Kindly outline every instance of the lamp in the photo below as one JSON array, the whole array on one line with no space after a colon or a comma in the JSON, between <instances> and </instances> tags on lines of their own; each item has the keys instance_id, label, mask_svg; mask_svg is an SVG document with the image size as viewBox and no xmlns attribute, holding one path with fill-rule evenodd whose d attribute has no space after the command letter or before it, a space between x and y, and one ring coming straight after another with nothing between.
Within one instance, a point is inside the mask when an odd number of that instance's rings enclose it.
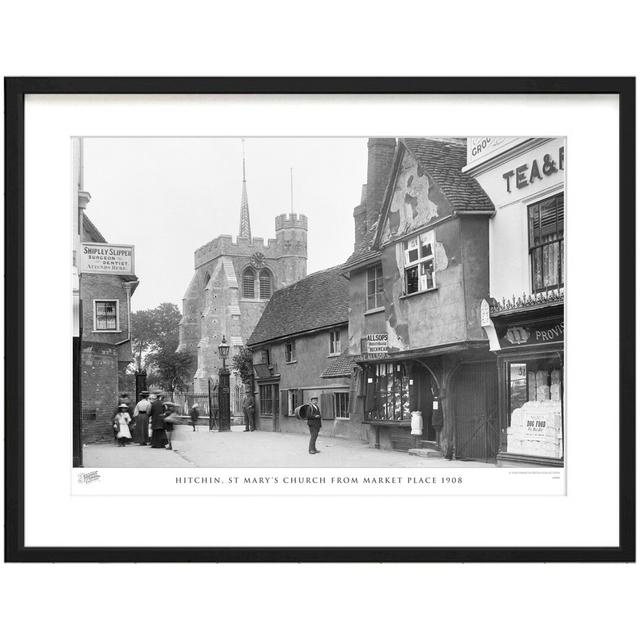
<instances>
[{"instance_id":1,"label":"lamp","mask_svg":"<svg viewBox=\"0 0 640 640\"><path fill-rule=\"evenodd\" d=\"M226 359L228 356L230 347L226 340L224 334L222 340L218 347L218 351L221 358L223 362L223 369L226 369Z\"/></svg>"},{"instance_id":2,"label":"lamp","mask_svg":"<svg viewBox=\"0 0 640 640\"><path fill-rule=\"evenodd\" d=\"M230 374L226 367L226 359L229 354L230 346L226 341L224 334L221 342L218 346L218 351L219 355L222 360L222 367L219 372L218 398L219 410L219 431L230 431L230 426L231 418L229 378Z\"/></svg>"}]
</instances>

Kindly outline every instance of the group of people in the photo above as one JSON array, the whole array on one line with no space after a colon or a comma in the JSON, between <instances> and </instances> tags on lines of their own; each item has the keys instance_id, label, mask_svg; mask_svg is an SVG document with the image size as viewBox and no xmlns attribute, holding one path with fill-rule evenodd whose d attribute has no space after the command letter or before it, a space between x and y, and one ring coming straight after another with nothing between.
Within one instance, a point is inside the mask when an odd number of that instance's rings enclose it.
<instances>
[{"instance_id":1,"label":"group of people","mask_svg":"<svg viewBox=\"0 0 640 640\"><path fill-rule=\"evenodd\" d=\"M119 446L124 446L133 440L143 447L149 445L153 448L172 448L171 435L174 425L178 422L177 405L170 402L164 402L161 394L143 391L139 401L132 410L127 394L122 394L112 420L115 438ZM301 418L305 417L310 431L309 454L320 454L315 445L322 425L317 396L313 396L308 405L303 405L296 410L296 415ZM243 404L243 411L245 419L245 431L255 431L255 401L251 392L247 392ZM190 423L196 432L199 415L198 403L195 403L190 410ZM306 407L302 415L301 408Z\"/></svg>"},{"instance_id":2,"label":"group of people","mask_svg":"<svg viewBox=\"0 0 640 640\"><path fill-rule=\"evenodd\" d=\"M139 402L132 409L128 394L122 394L112 420L115 438L118 446L124 446L131 442L135 442L142 446L149 445L153 448L172 448L171 441L171 435L174 425L179 421L175 403L164 402L161 394L143 391Z\"/></svg>"}]
</instances>

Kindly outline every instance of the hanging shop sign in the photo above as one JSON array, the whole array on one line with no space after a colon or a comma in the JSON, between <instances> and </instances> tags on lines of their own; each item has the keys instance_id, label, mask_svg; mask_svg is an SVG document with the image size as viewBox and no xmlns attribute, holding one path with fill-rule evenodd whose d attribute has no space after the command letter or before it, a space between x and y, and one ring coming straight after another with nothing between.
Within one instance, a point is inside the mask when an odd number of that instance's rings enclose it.
<instances>
[{"instance_id":1,"label":"hanging shop sign","mask_svg":"<svg viewBox=\"0 0 640 640\"><path fill-rule=\"evenodd\" d=\"M506 348L524 345L536 345L563 342L564 338L564 321L560 320L555 320L546 323L533 326L527 325L511 325L502 329L498 333L499 341L501 348Z\"/></svg>"},{"instance_id":2,"label":"hanging shop sign","mask_svg":"<svg viewBox=\"0 0 640 640\"><path fill-rule=\"evenodd\" d=\"M109 244L105 243L82 243L80 252L81 260L80 258L81 273L88 274L135 275L134 264L134 245Z\"/></svg>"},{"instance_id":3,"label":"hanging shop sign","mask_svg":"<svg viewBox=\"0 0 640 640\"><path fill-rule=\"evenodd\" d=\"M511 193L514 189L519 190L523 189L536 182L552 176L560 171L564 171L565 165L565 149L562 145L555 153L545 153L539 158L535 158L529 163L520 164L503 173L504 184L507 192Z\"/></svg>"}]
</instances>

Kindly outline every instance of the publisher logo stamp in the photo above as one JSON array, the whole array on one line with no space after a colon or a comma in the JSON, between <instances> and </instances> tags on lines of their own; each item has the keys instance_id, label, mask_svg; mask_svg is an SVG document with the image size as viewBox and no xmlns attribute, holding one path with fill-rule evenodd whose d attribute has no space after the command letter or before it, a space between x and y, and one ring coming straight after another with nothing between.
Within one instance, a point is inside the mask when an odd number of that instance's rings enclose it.
<instances>
[{"instance_id":1,"label":"publisher logo stamp","mask_svg":"<svg viewBox=\"0 0 640 640\"><path fill-rule=\"evenodd\" d=\"M78 473L78 483L83 484L88 484L100 480L100 476L98 471L90 471L92 472Z\"/></svg>"}]
</instances>

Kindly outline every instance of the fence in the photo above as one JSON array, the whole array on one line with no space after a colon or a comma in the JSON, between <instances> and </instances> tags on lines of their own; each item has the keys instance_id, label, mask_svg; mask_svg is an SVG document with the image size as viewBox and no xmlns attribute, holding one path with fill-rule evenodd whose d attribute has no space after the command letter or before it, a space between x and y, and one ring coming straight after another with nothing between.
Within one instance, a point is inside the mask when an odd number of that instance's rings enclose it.
<instances>
[{"instance_id":1,"label":"fence","mask_svg":"<svg viewBox=\"0 0 640 640\"><path fill-rule=\"evenodd\" d=\"M207 417L211 415L211 410L213 407L214 417L218 413L218 404L217 393L212 393L211 403L208 394L200 394L180 392L174 392L174 397L173 402L177 404L180 415L188 415L194 403L198 404L200 416Z\"/></svg>"}]
</instances>

